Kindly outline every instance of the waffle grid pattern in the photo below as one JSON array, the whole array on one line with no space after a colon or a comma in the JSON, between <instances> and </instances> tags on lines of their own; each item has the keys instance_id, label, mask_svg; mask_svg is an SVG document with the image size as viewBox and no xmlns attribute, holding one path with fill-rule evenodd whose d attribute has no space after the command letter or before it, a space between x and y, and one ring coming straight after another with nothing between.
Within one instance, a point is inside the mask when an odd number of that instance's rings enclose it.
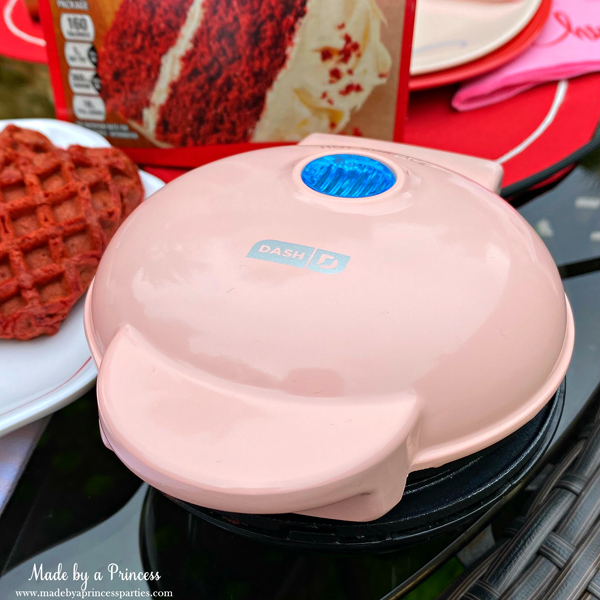
<instances>
[{"instance_id":1,"label":"waffle grid pattern","mask_svg":"<svg viewBox=\"0 0 600 600\"><path fill-rule=\"evenodd\" d=\"M106 245L121 223L142 199L143 188L135 165L118 150L113 148L89 149L73 145L66 150L55 148L47 138L39 133L10 126L0 134L0 338L30 339L41 334L54 335L74 304L89 286Z\"/></svg>"}]
</instances>

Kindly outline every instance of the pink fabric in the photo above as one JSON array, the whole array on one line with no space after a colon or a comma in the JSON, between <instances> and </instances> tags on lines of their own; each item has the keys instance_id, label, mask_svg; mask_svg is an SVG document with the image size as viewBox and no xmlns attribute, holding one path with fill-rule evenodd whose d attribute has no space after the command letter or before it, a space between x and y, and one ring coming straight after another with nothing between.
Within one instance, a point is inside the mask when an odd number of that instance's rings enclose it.
<instances>
[{"instance_id":1,"label":"pink fabric","mask_svg":"<svg viewBox=\"0 0 600 600\"><path fill-rule=\"evenodd\" d=\"M535 44L520 56L506 65L488 74L474 79L462 86L451 101L455 109L464 111L495 103L507 99L541 83L579 76L583 74L600 71L600 0L553 0L551 15Z\"/></svg>"}]
</instances>

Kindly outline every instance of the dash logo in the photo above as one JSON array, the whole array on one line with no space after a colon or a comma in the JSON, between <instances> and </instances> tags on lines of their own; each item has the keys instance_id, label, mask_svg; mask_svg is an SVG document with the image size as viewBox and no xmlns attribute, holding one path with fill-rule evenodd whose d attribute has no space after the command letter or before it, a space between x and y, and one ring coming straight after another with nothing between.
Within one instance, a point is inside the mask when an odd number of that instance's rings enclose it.
<instances>
[{"instance_id":1,"label":"dash logo","mask_svg":"<svg viewBox=\"0 0 600 600\"><path fill-rule=\"evenodd\" d=\"M316 272L334 274L339 273L344 270L350 260L350 256L302 245L274 240L262 240L253 245L246 257L262 260L308 269Z\"/></svg>"}]
</instances>

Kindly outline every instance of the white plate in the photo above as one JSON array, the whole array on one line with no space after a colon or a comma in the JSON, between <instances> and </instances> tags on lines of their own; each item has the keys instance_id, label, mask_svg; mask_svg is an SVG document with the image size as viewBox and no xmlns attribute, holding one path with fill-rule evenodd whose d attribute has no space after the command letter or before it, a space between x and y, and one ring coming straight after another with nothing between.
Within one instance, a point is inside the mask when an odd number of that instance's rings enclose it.
<instances>
[{"instance_id":1,"label":"white plate","mask_svg":"<svg viewBox=\"0 0 600 600\"><path fill-rule=\"evenodd\" d=\"M535 15L543 0L417 0L417 6L410 74L417 75L434 72L467 63L490 53L507 43L522 31Z\"/></svg>"},{"instance_id":2,"label":"white plate","mask_svg":"<svg viewBox=\"0 0 600 600\"><path fill-rule=\"evenodd\" d=\"M79 397L93 386L97 372L89 351L84 332L83 322L84 296L76 304L55 335L43 336L27 341L0 340L0 436L54 411ZM0 120L0 132L10 123L41 132L57 146L64 147L75 144L91 147L110 147L106 139L97 133L70 123L47 119L21 119L17 120ZM147 197L165 185L163 181L141 170L140 174Z\"/></svg>"}]
</instances>

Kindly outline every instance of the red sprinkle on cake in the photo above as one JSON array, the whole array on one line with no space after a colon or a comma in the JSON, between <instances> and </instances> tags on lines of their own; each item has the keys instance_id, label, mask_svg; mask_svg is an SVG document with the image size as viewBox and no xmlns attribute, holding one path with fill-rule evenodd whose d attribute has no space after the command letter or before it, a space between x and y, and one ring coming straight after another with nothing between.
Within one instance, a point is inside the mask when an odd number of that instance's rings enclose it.
<instances>
[{"instance_id":1,"label":"red sprinkle on cake","mask_svg":"<svg viewBox=\"0 0 600 600\"><path fill-rule=\"evenodd\" d=\"M375 87L386 83L392 59L380 40L381 14L374 0L143 0L123 0L105 37L99 56L98 72L102 82L101 94L109 111L118 114L135 129L160 146L175 146L297 140L314 131L341 131L348 123L352 112L358 110Z\"/></svg>"}]
</instances>

